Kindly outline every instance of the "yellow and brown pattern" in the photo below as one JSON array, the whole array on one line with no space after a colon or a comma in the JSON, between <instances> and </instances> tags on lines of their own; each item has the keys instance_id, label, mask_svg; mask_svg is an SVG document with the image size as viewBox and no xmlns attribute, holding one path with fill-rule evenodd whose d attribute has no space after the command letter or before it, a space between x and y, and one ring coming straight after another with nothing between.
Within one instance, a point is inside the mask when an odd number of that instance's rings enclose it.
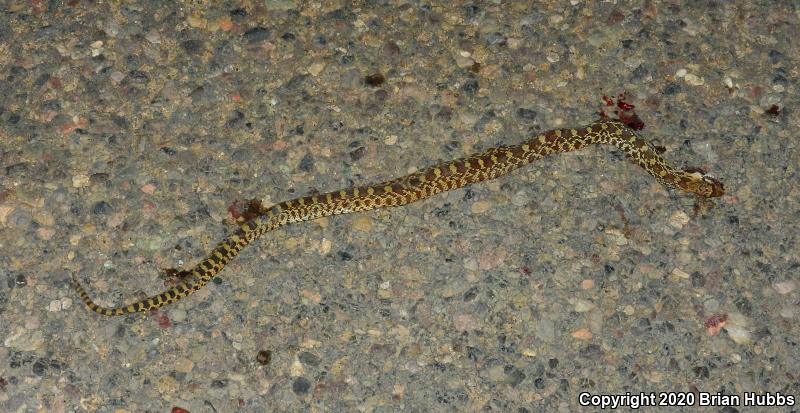
<instances>
[{"instance_id":1,"label":"yellow and brown pattern","mask_svg":"<svg viewBox=\"0 0 800 413\"><path fill-rule=\"evenodd\" d=\"M642 167L660 183L706 198L722 196L724 192L722 183L696 169L679 170L668 164L657 152L656 148L620 121L603 119L584 127L573 129L562 129L545 132L519 145L495 147L477 154L435 166L400 178L369 186L359 187L285 201L263 211L255 217L244 223L232 234L218 244L208 257L190 270L179 271L182 280L175 286L131 304L114 307L102 307L93 301L73 274L73 282L82 299L91 310L102 315L114 316L151 310L173 303L201 289L225 267L244 248L264 233L288 224L332 215L366 211L379 208L402 206L440 193L498 177L550 154L577 150L591 144L607 144L616 146L625 153L628 159Z\"/></svg>"}]
</instances>

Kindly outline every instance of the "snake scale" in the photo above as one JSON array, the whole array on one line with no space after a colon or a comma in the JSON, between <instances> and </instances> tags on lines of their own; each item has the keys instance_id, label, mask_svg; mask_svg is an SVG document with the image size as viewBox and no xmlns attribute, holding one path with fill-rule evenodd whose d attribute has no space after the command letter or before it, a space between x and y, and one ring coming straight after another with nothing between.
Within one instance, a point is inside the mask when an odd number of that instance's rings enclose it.
<instances>
[{"instance_id":1,"label":"snake scale","mask_svg":"<svg viewBox=\"0 0 800 413\"><path fill-rule=\"evenodd\" d=\"M116 316L155 309L178 301L201 289L221 271L244 248L264 233L289 224L334 215L366 211L380 208L401 206L427 198L440 193L498 177L550 154L577 150L591 144L607 144L615 146L624 152L628 159L642 167L659 182L669 187L693 193L702 198L720 197L724 192L722 183L697 169L680 170L671 166L660 156L655 146L641 138L621 121L609 119L601 119L587 126L573 129L557 129L542 133L519 145L495 147L480 153L435 166L395 179L369 186L358 187L286 201L260 211L258 215L247 221L214 248L208 257L191 269L181 271L182 279L174 286L133 303L116 307L106 307L96 304L73 274L73 283L87 307L97 313L107 316Z\"/></svg>"}]
</instances>

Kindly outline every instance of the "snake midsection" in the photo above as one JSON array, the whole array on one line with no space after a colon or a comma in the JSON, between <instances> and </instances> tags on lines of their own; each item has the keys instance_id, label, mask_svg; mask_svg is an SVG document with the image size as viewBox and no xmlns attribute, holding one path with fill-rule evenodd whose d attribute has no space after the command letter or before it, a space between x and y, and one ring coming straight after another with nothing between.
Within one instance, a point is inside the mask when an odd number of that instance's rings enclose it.
<instances>
[{"instance_id":1,"label":"snake midsection","mask_svg":"<svg viewBox=\"0 0 800 413\"><path fill-rule=\"evenodd\" d=\"M264 233L289 224L334 215L366 211L380 208L400 206L474 183L496 178L550 154L577 150L591 144L605 144L614 145L624 152L627 158L640 166L662 184L706 198L721 196L724 192L722 183L694 169L680 170L669 165L657 152L655 148L618 120L602 119L584 127L573 129L558 129L542 133L519 145L495 147L480 153L435 166L392 180L373 185L308 196L276 204L243 224L213 249L209 256L190 270L180 271L185 276L177 285L128 305L105 307L95 303L73 274L73 282L86 306L95 312L109 317L156 309L175 302L201 289L210 281L244 248Z\"/></svg>"}]
</instances>

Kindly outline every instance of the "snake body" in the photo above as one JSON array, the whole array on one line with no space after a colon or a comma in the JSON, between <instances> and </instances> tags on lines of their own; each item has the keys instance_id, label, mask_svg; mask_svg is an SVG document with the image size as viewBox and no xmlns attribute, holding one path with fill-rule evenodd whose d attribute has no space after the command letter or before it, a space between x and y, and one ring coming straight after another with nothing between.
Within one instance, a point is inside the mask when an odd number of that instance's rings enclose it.
<instances>
[{"instance_id":1,"label":"snake body","mask_svg":"<svg viewBox=\"0 0 800 413\"><path fill-rule=\"evenodd\" d=\"M424 199L440 193L505 175L511 171L550 154L577 150L591 144L607 144L615 146L624 152L628 159L640 166L662 184L707 198L722 196L724 192L722 183L696 169L679 170L669 165L657 152L656 148L620 121L608 119L601 119L587 126L573 129L558 129L542 133L519 145L494 147L481 153L431 167L409 175L377 184L303 197L277 204L247 221L214 248L208 257L191 269L181 271L182 281L159 293L130 304L116 307L106 307L96 304L73 274L73 283L87 307L97 313L107 316L115 316L155 309L178 301L201 289L219 273L244 248L264 233L289 224L316 219L322 217L404 205Z\"/></svg>"}]
</instances>

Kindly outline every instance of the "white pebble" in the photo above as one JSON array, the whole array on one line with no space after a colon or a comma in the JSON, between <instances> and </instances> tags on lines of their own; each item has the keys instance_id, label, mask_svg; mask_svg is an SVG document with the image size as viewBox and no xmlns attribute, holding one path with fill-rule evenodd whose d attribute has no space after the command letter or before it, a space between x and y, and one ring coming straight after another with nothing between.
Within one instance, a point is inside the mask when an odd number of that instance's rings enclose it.
<instances>
[{"instance_id":1,"label":"white pebble","mask_svg":"<svg viewBox=\"0 0 800 413\"><path fill-rule=\"evenodd\" d=\"M744 345L750 343L751 339L750 332L746 329L741 327L735 326L726 326L725 329L730 337L735 343Z\"/></svg>"},{"instance_id":2,"label":"white pebble","mask_svg":"<svg viewBox=\"0 0 800 413\"><path fill-rule=\"evenodd\" d=\"M574 305L574 310L579 313L587 312L595 308L594 304L586 300L580 299L576 299Z\"/></svg>"},{"instance_id":3,"label":"white pebble","mask_svg":"<svg viewBox=\"0 0 800 413\"><path fill-rule=\"evenodd\" d=\"M51 300L48 306L48 311L54 312L58 312L61 311L61 304L60 300Z\"/></svg>"},{"instance_id":4,"label":"white pebble","mask_svg":"<svg viewBox=\"0 0 800 413\"><path fill-rule=\"evenodd\" d=\"M458 55L455 58L456 65L460 68L464 69L470 67L475 64L475 62L472 58L464 56Z\"/></svg>"},{"instance_id":5,"label":"white pebble","mask_svg":"<svg viewBox=\"0 0 800 413\"><path fill-rule=\"evenodd\" d=\"M471 206L471 212L475 214L480 214L485 212L489 210L492 206L492 204L486 201L476 201L478 202L474 202Z\"/></svg>"},{"instance_id":6,"label":"white pebble","mask_svg":"<svg viewBox=\"0 0 800 413\"><path fill-rule=\"evenodd\" d=\"M308 73L315 77L316 77L324 70L325 66L325 64L321 62L317 62L312 64L308 67Z\"/></svg>"},{"instance_id":7,"label":"white pebble","mask_svg":"<svg viewBox=\"0 0 800 413\"><path fill-rule=\"evenodd\" d=\"M676 267L672 271L672 275L678 278L683 279L689 279L691 275L687 273L681 269L680 269Z\"/></svg>"},{"instance_id":8,"label":"white pebble","mask_svg":"<svg viewBox=\"0 0 800 413\"><path fill-rule=\"evenodd\" d=\"M530 196L523 190L521 190L514 194L512 198L512 204L519 207L526 205L530 200Z\"/></svg>"},{"instance_id":9,"label":"white pebble","mask_svg":"<svg viewBox=\"0 0 800 413\"><path fill-rule=\"evenodd\" d=\"M780 316L786 319L792 319L796 317L797 315L797 311L791 306L784 306L779 312Z\"/></svg>"},{"instance_id":10,"label":"white pebble","mask_svg":"<svg viewBox=\"0 0 800 413\"><path fill-rule=\"evenodd\" d=\"M684 79L689 84L693 86L699 86L704 84L704 78L698 76L693 74L687 74Z\"/></svg>"},{"instance_id":11,"label":"white pebble","mask_svg":"<svg viewBox=\"0 0 800 413\"><path fill-rule=\"evenodd\" d=\"M89 179L88 175L84 174L80 174L72 177L72 181L73 187L78 188L86 187L89 183Z\"/></svg>"},{"instance_id":12,"label":"white pebble","mask_svg":"<svg viewBox=\"0 0 800 413\"><path fill-rule=\"evenodd\" d=\"M669 220L669 224L675 228L680 229L684 227L690 221L690 217L686 213L682 211L676 211L670 216Z\"/></svg>"},{"instance_id":13,"label":"white pebble","mask_svg":"<svg viewBox=\"0 0 800 413\"><path fill-rule=\"evenodd\" d=\"M319 250L320 255L327 255L330 251L332 247L332 241L325 238L323 238L319 245L318 252Z\"/></svg>"},{"instance_id":14,"label":"white pebble","mask_svg":"<svg viewBox=\"0 0 800 413\"><path fill-rule=\"evenodd\" d=\"M725 77L723 81L725 85L727 88L732 89L733 87L733 82L731 78L729 77Z\"/></svg>"},{"instance_id":15,"label":"white pebble","mask_svg":"<svg viewBox=\"0 0 800 413\"><path fill-rule=\"evenodd\" d=\"M779 294L783 295L791 293L796 287L796 283L792 280L788 280L786 281L782 281L773 283L773 287Z\"/></svg>"},{"instance_id":16,"label":"white pebble","mask_svg":"<svg viewBox=\"0 0 800 413\"><path fill-rule=\"evenodd\" d=\"M187 312L185 309L178 307L174 307L170 312L170 317L172 321L177 323L185 321L187 316Z\"/></svg>"}]
</instances>

